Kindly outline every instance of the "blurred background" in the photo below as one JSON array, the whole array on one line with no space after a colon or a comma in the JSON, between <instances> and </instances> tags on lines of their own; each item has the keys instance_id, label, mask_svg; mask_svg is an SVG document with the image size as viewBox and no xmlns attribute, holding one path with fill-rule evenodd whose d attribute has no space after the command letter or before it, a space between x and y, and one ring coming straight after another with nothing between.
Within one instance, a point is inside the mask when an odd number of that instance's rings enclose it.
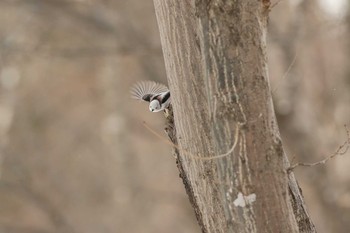
<instances>
[{"instance_id":1,"label":"blurred background","mask_svg":"<svg viewBox=\"0 0 350 233\"><path fill-rule=\"evenodd\" d=\"M138 80L153 80L166 83L165 72L157 25L152 0L0 0L0 233L149 233L162 232L175 233L200 232L177 171L171 149L142 126L143 120L159 132L163 133L163 115L149 112L147 105L130 100L128 91L129 87ZM270 77L276 111L285 147L290 158L304 162L315 162L333 153L347 139L343 124L350 124L350 5L344 0L282 0L271 12L268 40ZM295 170L308 207L319 233L340 232L350 232L350 152L323 165L310 168L299 168Z\"/></svg>"}]
</instances>

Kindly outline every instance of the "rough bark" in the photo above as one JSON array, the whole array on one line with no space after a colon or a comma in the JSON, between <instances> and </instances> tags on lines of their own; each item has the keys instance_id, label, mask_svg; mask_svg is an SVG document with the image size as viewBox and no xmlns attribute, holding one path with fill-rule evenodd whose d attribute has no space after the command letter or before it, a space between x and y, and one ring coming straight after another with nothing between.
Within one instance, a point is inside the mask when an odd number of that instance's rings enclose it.
<instances>
[{"instance_id":1,"label":"rough bark","mask_svg":"<svg viewBox=\"0 0 350 233\"><path fill-rule=\"evenodd\" d=\"M170 113L167 130L170 137L181 149L175 149L179 171L203 232L316 232L308 215L298 186L293 175L286 172L288 162L284 153L274 113L269 86L266 51L266 29L269 1L243 0L190 1L164 0L154 0L159 27L174 112L174 123ZM219 155L224 155L219 158L209 159ZM242 202L240 195L245 197Z\"/></svg>"}]
</instances>

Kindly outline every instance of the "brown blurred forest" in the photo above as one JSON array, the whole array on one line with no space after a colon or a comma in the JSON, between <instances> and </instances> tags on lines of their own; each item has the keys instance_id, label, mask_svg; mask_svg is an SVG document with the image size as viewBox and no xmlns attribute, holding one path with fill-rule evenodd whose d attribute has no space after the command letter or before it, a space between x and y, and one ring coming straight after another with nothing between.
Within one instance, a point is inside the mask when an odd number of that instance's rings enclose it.
<instances>
[{"instance_id":1,"label":"brown blurred forest","mask_svg":"<svg viewBox=\"0 0 350 233\"><path fill-rule=\"evenodd\" d=\"M163 132L163 115L148 112L148 106L129 99L129 88L136 80L153 80L166 83L165 72L158 30L152 0L110 0L0 0L0 233L77 233L200 232L177 171L171 149L142 126L144 120L159 132ZM276 111L284 143L290 158L295 157L296 161L313 162L330 155L345 140L346 134L343 125L350 123L350 10L331 14L314 0L294 1L283 0L271 10L268 40L270 77ZM309 168L300 167L295 170L308 207L319 233L339 232L346 233L350 228L350 151L321 166Z\"/></svg>"}]
</instances>

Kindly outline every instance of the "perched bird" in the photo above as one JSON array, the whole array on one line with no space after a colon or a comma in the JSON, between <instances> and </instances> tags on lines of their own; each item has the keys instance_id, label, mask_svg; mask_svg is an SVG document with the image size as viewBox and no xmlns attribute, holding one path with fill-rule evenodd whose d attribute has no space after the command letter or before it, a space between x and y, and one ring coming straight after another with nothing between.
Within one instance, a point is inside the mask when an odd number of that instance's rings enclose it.
<instances>
[{"instance_id":1,"label":"perched bird","mask_svg":"<svg viewBox=\"0 0 350 233\"><path fill-rule=\"evenodd\" d=\"M170 101L170 92L168 88L164 85L153 81L141 81L133 85L130 91L132 96L132 98L145 101L150 102L149 106L149 110L152 112L158 112L164 110L169 107Z\"/></svg>"}]
</instances>

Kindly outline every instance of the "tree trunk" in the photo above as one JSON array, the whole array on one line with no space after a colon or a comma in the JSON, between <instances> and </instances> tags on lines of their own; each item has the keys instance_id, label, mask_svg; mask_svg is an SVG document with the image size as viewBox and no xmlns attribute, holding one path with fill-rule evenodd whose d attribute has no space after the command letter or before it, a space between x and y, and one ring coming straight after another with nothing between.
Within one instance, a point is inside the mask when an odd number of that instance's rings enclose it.
<instances>
[{"instance_id":1,"label":"tree trunk","mask_svg":"<svg viewBox=\"0 0 350 233\"><path fill-rule=\"evenodd\" d=\"M307 212L298 186L292 173L287 173L286 169L289 165L283 150L276 121L269 87L266 50L266 29L269 1L245 0L230 1L226 0L189 0L185 1L171 0L154 0L158 20L174 114L175 127L168 126L167 130L170 136L180 149L176 149L178 166L188 194L203 232L289 232L316 232Z\"/></svg>"}]
</instances>

